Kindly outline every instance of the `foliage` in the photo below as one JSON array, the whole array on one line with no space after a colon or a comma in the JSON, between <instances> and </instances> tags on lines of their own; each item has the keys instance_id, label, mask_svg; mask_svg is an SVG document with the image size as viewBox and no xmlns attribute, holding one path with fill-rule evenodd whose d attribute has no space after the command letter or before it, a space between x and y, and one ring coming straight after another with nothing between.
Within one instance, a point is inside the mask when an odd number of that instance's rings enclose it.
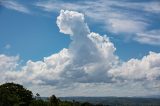
<instances>
[{"instance_id":1,"label":"foliage","mask_svg":"<svg viewBox=\"0 0 160 106\"><path fill-rule=\"evenodd\" d=\"M22 85L13 83L6 83L1 85L0 86L0 106L93 106L92 104L85 102L87 103L82 103L74 101L73 102L69 101L62 101L59 99L54 95L53 95L49 98L47 99L49 100L45 100L41 99L40 94L37 93L34 99L32 93L32 92L24 88Z\"/></svg>"},{"instance_id":2,"label":"foliage","mask_svg":"<svg viewBox=\"0 0 160 106\"><path fill-rule=\"evenodd\" d=\"M7 83L0 85L0 106L13 106L15 105L28 106L33 99L32 96L32 92L26 89L21 85L12 83Z\"/></svg>"},{"instance_id":3,"label":"foliage","mask_svg":"<svg viewBox=\"0 0 160 106\"><path fill-rule=\"evenodd\" d=\"M52 106L59 106L59 104L60 100L55 97L57 96L53 95L49 98L49 105Z\"/></svg>"},{"instance_id":4,"label":"foliage","mask_svg":"<svg viewBox=\"0 0 160 106\"><path fill-rule=\"evenodd\" d=\"M36 100L36 99L32 101L29 106L49 106L49 103L47 101L41 100Z\"/></svg>"},{"instance_id":5,"label":"foliage","mask_svg":"<svg viewBox=\"0 0 160 106\"><path fill-rule=\"evenodd\" d=\"M72 97L71 100L64 101L66 100L63 100L63 102L61 97L61 100L54 95L53 95L47 99L45 99L42 97L39 96L41 95L37 93L34 99L32 93L32 92L26 89L21 85L12 83L7 83L0 85L0 106L160 106L160 102L159 99L155 99L147 98L149 99L140 98L142 99L136 98L113 98L109 97L105 99L106 98L90 98L90 100L86 98L85 97L84 101L78 102L77 101L81 101L77 99L75 102ZM98 102L99 99L102 102ZM84 102L87 101L89 102ZM90 104L93 103L95 104Z\"/></svg>"}]
</instances>

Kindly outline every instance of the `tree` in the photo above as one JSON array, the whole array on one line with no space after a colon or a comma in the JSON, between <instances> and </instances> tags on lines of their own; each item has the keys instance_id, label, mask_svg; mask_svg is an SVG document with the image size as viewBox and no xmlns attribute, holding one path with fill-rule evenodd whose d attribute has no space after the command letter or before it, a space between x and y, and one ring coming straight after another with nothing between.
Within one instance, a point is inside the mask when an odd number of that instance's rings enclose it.
<instances>
[{"instance_id":1,"label":"tree","mask_svg":"<svg viewBox=\"0 0 160 106\"><path fill-rule=\"evenodd\" d=\"M59 106L59 102L60 100L55 97L57 96L53 95L49 98L50 106Z\"/></svg>"},{"instance_id":2,"label":"tree","mask_svg":"<svg viewBox=\"0 0 160 106\"><path fill-rule=\"evenodd\" d=\"M35 98L37 99L41 99L40 96L39 92L38 94L37 92Z\"/></svg>"},{"instance_id":3,"label":"tree","mask_svg":"<svg viewBox=\"0 0 160 106\"><path fill-rule=\"evenodd\" d=\"M13 83L6 83L1 85L0 86L0 99L1 103L0 101L0 106L13 106L15 105L28 106L33 99L33 97L32 92L24 88L22 85Z\"/></svg>"},{"instance_id":4,"label":"tree","mask_svg":"<svg viewBox=\"0 0 160 106\"><path fill-rule=\"evenodd\" d=\"M84 104L83 102L81 106L94 106L92 104L88 102L84 102Z\"/></svg>"},{"instance_id":5,"label":"tree","mask_svg":"<svg viewBox=\"0 0 160 106\"><path fill-rule=\"evenodd\" d=\"M31 102L29 106L49 106L48 101L40 100L42 99L36 100L36 99L32 101L32 104Z\"/></svg>"},{"instance_id":6,"label":"tree","mask_svg":"<svg viewBox=\"0 0 160 106\"><path fill-rule=\"evenodd\" d=\"M37 95L35 96L40 97L40 94L38 93L35 94Z\"/></svg>"}]
</instances>

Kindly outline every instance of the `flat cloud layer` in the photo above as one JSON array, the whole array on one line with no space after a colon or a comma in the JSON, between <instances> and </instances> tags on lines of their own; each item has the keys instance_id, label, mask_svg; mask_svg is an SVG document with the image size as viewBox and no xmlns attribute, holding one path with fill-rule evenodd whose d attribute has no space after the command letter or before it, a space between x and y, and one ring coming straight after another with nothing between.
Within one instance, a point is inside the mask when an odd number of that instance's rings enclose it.
<instances>
[{"instance_id":1,"label":"flat cloud layer","mask_svg":"<svg viewBox=\"0 0 160 106\"><path fill-rule=\"evenodd\" d=\"M45 58L41 61L34 62L30 60L24 66L18 65L19 61L19 57L8 56L4 55L0 55L0 69L3 70L0 74L2 76L0 79L0 83L9 82L7 81L12 81L24 84L28 86L34 85L39 86L51 86L60 88L65 89L69 88L75 89L79 88L88 89L85 87L93 87L98 89L108 87L119 88L119 92L122 87L125 83L126 88L122 90L128 92L128 88L134 85L140 86L136 89L144 90L146 87L151 89L155 91L153 93L160 92L160 54L158 53L150 52L149 55L145 56L141 59L132 59L126 62L120 61L119 57L114 54L116 49L113 43L109 39L106 35L102 36L97 33L91 32L86 22L83 14L73 11L67 11L61 10L60 14L57 18L57 25L59 28L61 33L68 34L72 40L70 44L68 49L64 48L58 53ZM128 95L132 95L131 93Z\"/></svg>"}]
</instances>

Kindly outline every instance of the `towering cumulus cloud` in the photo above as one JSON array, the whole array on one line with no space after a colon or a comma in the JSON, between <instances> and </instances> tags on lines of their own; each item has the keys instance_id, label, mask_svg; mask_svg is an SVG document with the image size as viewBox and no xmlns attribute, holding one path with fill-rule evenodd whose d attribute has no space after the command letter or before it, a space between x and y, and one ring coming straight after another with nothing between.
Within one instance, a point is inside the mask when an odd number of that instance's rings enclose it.
<instances>
[{"instance_id":1,"label":"towering cumulus cloud","mask_svg":"<svg viewBox=\"0 0 160 106\"><path fill-rule=\"evenodd\" d=\"M59 28L61 33L68 34L72 40L70 44L68 49L65 48L58 53L52 55L48 57L44 57L44 61L38 61L34 62L30 60L27 62L25 66L21 67L21 71L10 71L6 73L7 78L6 76L5 80L10 81L10 80L14 80L23 83L30 84L28 83L44 85L64 86L70 86L71 83L92 83L107 82L111 82L111 78L107 75L108 70L112 69L118 62L118 57L114 55L114 53L116 49L113 44L109 40L107 36L101 36L98 34L90 31L88 27L87 23L85 23L84 15L80 13L72 11L67 11L61 10L60 14L57 18L57 24Z\"/></svg>"},{"instance_id":2,"label":"towering cumulus cloud","mask_svg":"<svg viewBox=\"0 0 160 106\"><path fill-rule=\"evenodd\" d=\"M98 87L102 87L107 85L120 85L125 83L128 87L135 83L140 85L144 84L151 88L160 88L160 54L158 53L150 52L149 55L145 56L141 59L132 59L126 62L122 62L114 53L116 49L113 44L106 35L102 36L97 33L91 32L86 22L85 23L85 18L83 14L73 11L67 11L61 10L60 14L57 18L57 25L59 28L60 32L69 35L72 40L68 48L63 49L58 53L45 58L41 61L34 62L30 60L23 66L18 66L18 57L14 57L2 55L0 55L0 70L3 66L3 73L0 73L2 77L0 78L1 82L12 81L22 83L28 85L32 84L39 85L49 85L51 86L65 88L75 84L83 85L84 84L92 84L90 85L96 84L95 88ZM140 89L143 90L145 87Z\"/></svg>"},{"instance_id":3,"label":"towering cumulus cloud","mask_svg":"<svg viewBox=\"0 0 160 106\"><path fill-rule=\"evenodd\" d=\"M72 40L72 41L68 49L68 51L70 55L70 64L68 64L65 68L64 73L62 73L62 76L67 78L70 82L74 81L81 82L105 82L109 81L107 74L107 71L115 65L118 59L114 54L115 48L113 44L111 43L107 37L103 37L96 33L91 33L89 29L87 24L86 24L84 19L84 15L80 13L72 11L67 11L61 10L60 14L57 19L57 24L59 28L61 33L69 34Z\"/></svg>"}]
</instances>

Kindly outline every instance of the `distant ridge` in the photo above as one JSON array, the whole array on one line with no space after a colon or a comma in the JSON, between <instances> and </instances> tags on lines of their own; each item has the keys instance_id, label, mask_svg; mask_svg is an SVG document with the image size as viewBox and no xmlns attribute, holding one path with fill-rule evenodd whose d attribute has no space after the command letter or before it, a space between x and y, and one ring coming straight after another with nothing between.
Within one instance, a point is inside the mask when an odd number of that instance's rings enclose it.
<instances>
[{"instance_id":1,"label":"distant ridge","mask_svg":"<svg viewBox=\"0 0 160 106\"><path fill-rule=\"evenodd\" d=\"M136 106L141 106L143 103L143 106L147 106L149 104L154 104L151 106L160 106L160 99L158 94L158 96L154 95L152 96L136 97L85 97L81 96L69 97L59 97L60 100L65 101L71 101L75 100L73 101L84 102L88 102L94 104L100 104L112 106L116 106L117 104L119 105L123 105L127 106L125 105Z\"/></svg>"}]
</instances>

